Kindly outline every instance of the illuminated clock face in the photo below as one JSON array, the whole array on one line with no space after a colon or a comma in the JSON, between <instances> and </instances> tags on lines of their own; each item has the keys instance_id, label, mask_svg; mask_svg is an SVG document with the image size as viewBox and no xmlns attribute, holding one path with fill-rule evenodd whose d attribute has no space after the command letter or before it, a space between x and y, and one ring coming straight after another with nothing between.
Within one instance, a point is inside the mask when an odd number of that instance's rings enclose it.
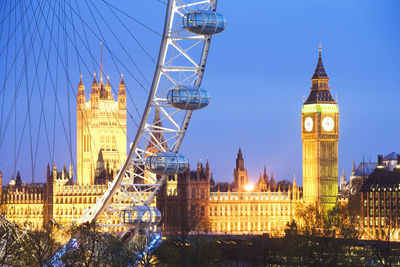
<instances>
[{"instance_id":1,"label":"illuminated clock face","mask_svg":"<svg viewBox=\"0 0 400 267\"><path fill-rule=\"evenodd\" d=\"M307 117L304 122L304 126L306 131L310 132L313 128L313 121L311 117Z\"/></svg>"},{"instance_id":2,"label":"illuminated clock face","mask_svg":"<svg viewBox=\"0 0 400 267\"><path fill-rule=\"evenodd\" d=\"M330 117L325 117L322 121L322 125L324 130L328 132L333 130L334 126L334 120Z\"/></svg>"}]
</instances>

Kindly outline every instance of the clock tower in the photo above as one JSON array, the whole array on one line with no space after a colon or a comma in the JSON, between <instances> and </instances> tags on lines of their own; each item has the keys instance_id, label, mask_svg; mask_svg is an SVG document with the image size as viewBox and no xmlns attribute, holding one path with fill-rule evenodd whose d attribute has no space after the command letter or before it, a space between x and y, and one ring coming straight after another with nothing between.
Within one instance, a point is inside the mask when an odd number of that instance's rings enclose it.
<instances>
[{"instance_id":1,"label":"clock tower","mask_svg":"<svg viewBox=\"0 0 400 267\"><path fill-rule=\"evenodd\" d=\"M324 68L321 55L321 48L319 48L319 56L317 66L312 78L311 90L307 100L303 103L301 116L302 120L303 165L303 188L304 200L306 204L312 204L323 210L331 209L336 203L338 192L338 150L339 128L339 113L338 106L335 100L331 95L329 85L329 79Z\"/></svg>"}]
</instances>

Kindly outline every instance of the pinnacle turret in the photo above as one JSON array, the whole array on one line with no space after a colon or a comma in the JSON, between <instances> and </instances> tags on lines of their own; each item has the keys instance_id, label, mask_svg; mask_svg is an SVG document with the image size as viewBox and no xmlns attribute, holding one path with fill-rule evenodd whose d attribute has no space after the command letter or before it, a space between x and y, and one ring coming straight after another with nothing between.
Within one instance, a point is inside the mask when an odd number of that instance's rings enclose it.
<instances>
[{"instance_id":1,"label":"pinnacle turret","mask_svg":"<svg viewBox=\"0 0 400 267\"><path fill-rule=\"evenodd\" d=\"M319 56L316 68L314 74L313 73L312 79L328 79L328 76L325 71L322 60L321 45L319 48Z\"/></svg>"},{"instance_id":2,"label":"pinnacle turret","mask_svg":"<svg viewBox=\"0 0 400 267\"><path fill-rule=\"evenodd\" d=\"M121 72L121 80L119 85L120 91L122 86L124 90L125 88L125 84L123 79L123 75Z\"/></svg>"},{"instance_id":3,"label":"pinnacle turret","mask_svg":"<svg viewBox=\"0 0 400 267\"><path fill-rule=\"evenodd\" d=\"M356 161L353 161L352 168L352 176L354 176L356 171L355 162Z\"/></svg>"},{"instance_id":4,"label":"pinnacle turret","mask_svg":"<svg viewBox=\"0 0 400 267\"><path fill-rule=\"evenodd\" d=\"M329 89L328 76L325 71L322 61L321 48L319 48L319 56L316 68L314 73L312 77L312 83L311 90L310 94L304 104L310 104L323 103L336 104L335 100L332 96Z\"/></svg>"},{"instance_id":5,"label":"pinnacle turret","mask_svg":"<svg viewBox=\"0 0 400 267\"><path fill-rule=\"evenodd\" d=\"M81 88L85 88L84 87L82 80L82 74L80 74L80 81L78 87L79 91Z\"/></svg>"},{"instance_id":6,"label":"pinnacle turret","mask_svg":"<svg viewBox=\"0 0 400 267\"><path fill-rule=\"evenodd\" d=\"M98 87L98 83L96 77L96 72L94 72L94 76L92 84L92 89L93 87L94 86Z\"/></svg>"}]
</instances>

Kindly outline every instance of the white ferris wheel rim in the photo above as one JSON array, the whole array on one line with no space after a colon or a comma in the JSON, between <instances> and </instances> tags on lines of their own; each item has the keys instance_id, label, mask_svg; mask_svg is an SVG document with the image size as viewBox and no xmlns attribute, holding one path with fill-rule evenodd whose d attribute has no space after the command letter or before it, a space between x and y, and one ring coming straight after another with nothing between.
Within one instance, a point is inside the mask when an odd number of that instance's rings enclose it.
<instances>
[{"instance_id":1,"label":"white ferris wheel rim","mask_svg":"<svg viewBox=\"0 0 400 267\"><path fill-rule=\"evenodd\" d=\"M135 174L129 170L135 164L143 164L144 158L139 155L139 153L146 156L146 151L138 149L139 143L144 139L150 142L154 135L160 132L158 128L151 127L152 123L149 120L149 114L153 108L160 108L162 113L170 120L174 123L173 117L175 113L169 114L163 107L164 100L155 94L159 91L160 80L162 76L176 84L185 84L185 82L195 81L193 85L200 88L208 56L211 39L211 35L184 34L177 33L174 28L174 17L180 18L185 14L181 11L192 10L197 7L205 8L215 12L217 0L168 0L164 24L164 28L157 63L147 101L134 141L130 144L130 150L126 160L112 182L108 184L108 189L98 200L77 222L79 224L96 221L104 212L107 206L111 206L112 201L117 192L121 192L121 185L124 180L131 179ZM153 179L154 184L149 183L145 189L140 186L133 184L129 185L137 191L144 190L149 196L145 199L137 199L130 197L132 203L127 204L133 206L139 203L149 206L153 201L156 194L160 189L166 178L164 174L158 181L154 174ZM179 123L175 122L177 127L176 132L176 137L172 140L166 140L165 145L170 141L174 143L171 152L178 152L189 124L193 111L188 109ZM165 65L168 49L174 49L194 65L192 67L182 66ZM203 44L199 62L195 62L189 55L191 48L183 49L179 46L178 42L183 40L198 42L191 47ZM169 72L194 72L189 78L185 78L182 83L176 83L173 78L169 76ZM163 150L164 145L159 143L154 145ZM172 129L164 129L168 132ZM123 191L128 194L127 190Z\"/></svg>"}]
</instances>

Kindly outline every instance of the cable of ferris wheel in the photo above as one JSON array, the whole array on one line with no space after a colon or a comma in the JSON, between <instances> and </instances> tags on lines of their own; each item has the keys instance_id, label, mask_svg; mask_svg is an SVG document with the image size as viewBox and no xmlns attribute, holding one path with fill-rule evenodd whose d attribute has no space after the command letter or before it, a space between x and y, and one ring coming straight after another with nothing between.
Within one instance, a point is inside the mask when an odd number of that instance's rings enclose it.
<instances>
[{"instance_id":1,"label":"cable of ferris wheel","mask_svg":"<svg viewBox=\"0 0 400 267\"><path fill-rule=\"evenodd\" d=\"M50 71L49 73L50 78L52 85L53 90L55 97L55 102L57 106L57 110L58 110L60 116L65 137L66 137L67 145L71 154L72 146L70 142L69 143L68 135L65 124L62 114L58 98L57 93L55 88L57 88L57 84L55 87L53 78ZM54 46L57 52L58 58L60 57L60 53L58 49L58 47ZM38 34L41 41L44 42L43 40L44 40L42 36L39 31L39 34ZM49 66L49 61L47 56L45 55L47 66ZM43 16L44 13L42 9L42 6L39 4L40 9ZM45 18L46 28L49 28L47 22L47 21ZM51 34L50 33L50 38L53 42L54 44L54 39L53 39ZM60 60L64 69L65 71L65 67L62 61L63 60ZM37 25L37 21L35 17L35 21ZM54 132L54 137L55 135L55 130Z\"/></svg>"},{"instance_id":2,"label":"cable of ferris wheel","mask_svg":"<svg viewBox=\"0 0 400 267\"><path fill-rule=\"evenodd\" d=\"M114 59L113 55L112 54L112 58L114 65L118 72L120 72L119 68ZM126 132L126 131L120 124L121 128L123 131L125 135L129 140L130 143L130 139ZM116 40L119 41L116 35L112 31L109 27L110 26L106 23L107 26L113 34ZM111 112L115 119L119 122L119 120L115 113L116 112ZM97 24L96 24L100 34L103 39L104 39L104 37L101 32ZM100 13L96 7L92 4L100 16ZM117 95L117 93L113 87L114 93L116 93ZM109 119L109 115L107 112L107 116ZM136 122L135 121L136 127L138 126ZM90 8L86 2L87 5L89 9L91 9ZM133 120L131 113L130 115ZM96 23L98 22L94 19ZM118 43L122 46L120 42ZM134 103L135 107L137 106ZM137 109L136 107L137 112L139 113ZM145 79L144 75L143 78ZM92 13L91 13L92 15L94 14ZM107 48L109 51L108 47ZM135 64L134 61L133 63ZM125 108L126 110L126 105ZM119 153L118 154L120 157ZM121 161L121 158L120 159Z\"/></svg>"},{"instance_id":3,"label":"cable of ferris wheel","mask_svg":"<svg viewBox=\"0 0 400 267\"><path fill-rule=\"evenodd\" d=\"M6 9L7 1L8 0L3 0L5 1L0 1L0 14L3 10L3 15L0 17L4 18ZM1 42L3 28L4 24L5 23L0 23L1 24L0 31L0 40Z\"/></svg>"},{"instance_id":4,"label":"cable of ferris wheel","mask_svg":"<svg viewBox=\"0 0 400 267\"><path fill-rule=\"evenodd\" d=\"M2 132L3 122L4 103L5 99L6 91L4 90L3 89L2 103L1 107L0 122L0 133ZM7 69L8 64L9 48L7 45L6 54L5 65L5 69ZM10 39L10 28L11 22L10 24L11 18L11 16L9 16L8 27L8 39ZM3 88L5 87L5 77L4 77L3 80L4 81ZM6 70L4 73L4 76L5 76L6 74ZM11 7L11 3L10 1L10 5Z\"/></svg>"},{"instance_id":5,"label":"cable of ferris wheel","mask_svg":"<svg viewBox=\"0 0 400 267\"><path fill-rule=\"evenodd\" d=\"M65 71L66 71L65 66L62 59L61 60L60 54L57 47L56 48L58 52L58 57L56 58L60 59L60 61L62 64ZM70 80L68 79L67 79L71 87L72 88L73 88ZM79 53L77 49L76 51L78 53ZM68 32L67 35L69 38ZM57 14L56 17L58 17ZM62 114L59 115L62 116ZM75 95L75 92L74 93Z\"/></svg>"},{"instance_id":6,"label":"cable of ferris wheel","mask_svg":"<svg viewBox=\"0 0 400 267\"><path fill-rule=\"evenodd\" d=\"M24 70L22 69L19 76L18 85L15 85L16 89L15 97L14 98L11 104L7 117L5 125L5 129L2 129L2 132L0 132L0 147L1 147L5 137L8 126L11 116L13 110L16 104L17 98L20 90L23 77L24 73ZM26 38L26 33L28 32L24 32L22 33L23 37L22 40L18 49L18 53L14 55L14 58L13 63L10 67L10 69L7 75L5 80L7 81L12 71L11 69L16 65L16 62L18 57ZM34 41L32 39L29 46L28 56L30 55L32 46L33 46ZM5 88L6 83L5 81L3 89L4 88ZM35 31L39 30L36 26ZM25 65L22 67L25 68ZM4 71L7 73L7 70Z\"/></svg>"},{"instance_id":7,"label":"cable of ferris wheel","mask_svg":"<svg viewBox=\"0 0 400 267\"><path fill-rule=\"evenodd\" d=\"M43 85L43 95L41 89L40 80L38 77L38 68L42 53L46 53L44 46L44 42L41 40L40 44L41 44L38 58L36 60L35 52L33 49L33 57L35 64L35 76L34 80L35 82L36 79L39 92L39 96L41 103L41 109L40 113L39 124L38 122L39 127L36 140L36 144L34 160L34 165L36 168L37 155L39 146L39 142L41 127L42 118L45 130L50 162L51 162L52 157L50 148L50 144L48 131L44 109L44 99L45 97L47 80L49 68L50 67L46 66L46 70L45 77ZM53 13L51 27L51 32L54 25L54 15ZM48 54L50 53L51 43L49 43L48 48ZM32 40L33 37L31 31L29 29L30 36ZM33 81L32 87L35 85ZM48 14L50 10L49 8Z\"/></svg>"},{"instance_id":8,"label":"cable of ferris wheel","mask_svg":"<svg viewBox=\"0 0 400 267\"><path fill-rule=\"evenodd\" d=\"M29 115L27 110L25 116L24 125L22 130L21 137L19 144L18 151L16 154L15 158L16 160L14 164L16 165L16 163L18 160L19 154L21 147L22 142L26 126L27 119ZM22 68L18 87L16 86L18 91L19 91L21 86L23 77L24 71L25 68ZM30 44L28 52L28 56L30 56L32 49L33 45L33 41L31 39L31 44ZM21 28L23 35L26 35L27 32L23 31ZM31 161L33 167L32 155L31 156ZM24 36L23 40L24 40L25 43L26 36ZM25 61L24 64L25 66L27 63L26 59ZM14 104L15 104L16 99L15 97L13 105ZM4 138L5 134L6 131L5 130L3 137ZM16 92L15 96L19 95ZM11 108L10 107L10 112L12 112ZM38 30L38 28L34 29L37 30ZM27 58L25 56L24 60L25 59ZM1 141L2 142L4 139L2 139ZM8 123L7 121L7 125L8 127ZM15 174L15 170L14 168L14 172ZM32 90L31 93L32 95Z\"/></svg>"},{"instance_id":9,"label":"cable of ferris wheel","mask_svg":"<svg viewBox=\"0 0 400 267\"><path fill-rule=\"evenodd\" d=\"M129 57L136 68L148 85L150 88L150 84L149 82L141 71L137 64L126 50L110 27L107 22L105 22L107 27L113 35L119 44L127 55ZM115 61L115 57L111 52L111 51L107 45L106 47L110 54L113 62L116 69L120 72L118 66ZM140 119L141 115L141 114L138 109L130 94L129 94L131 102L132 102L139 117ZM99 15L101 14L91 0L92 4L96 10ZM91 13L96 23L97 28L99 29L97 22L95 19L95 16ZM130 35L136 40L137 40L131 32L129 30ZM104 37L101 32L102 31L99 31L102 38L104 39ZM127 69L124 64L120 62L121 65ZM138 125L135 121L136 127L138 127ZM138 42L139 46L141 46L140 42ZM145 53L148 54L148 53L145 49ZM117 93L115 90L113 92ZM148 93L147 89L146 92Z\"/></svg>"},{"instance_id":10,"label":"cable of ferris wheel","mask_svg":"<svg viewBox=\"0 0 400 267\"><path fill-rule=\"evenodd\" d=\"M12 68L16 65L17 59L22 49L23 43L24 41L25 43L25 33L24 36L19 46L18 51L15 55L14 53L14 59L10 67L10 69L7 73L7 69L5 69L5 78L3 82L3 86L0 90L0 95L2 91L3 92L5 93L5 87L12 71ZM0 148L2 144L2 143L8 127L8 125L12 111L14 107L15 104L16 106L16 98L14 98L7 116L5 129L3 128L1 129L0 134ZM21 70L21 76L19 77L22 77L23 70ZM35 12L36 14L37 9L36 7ZM22 17L20 20L21 21ZM32 40L31 43L32 45Z\"/></svg>"},{"instance_id":11,"label":"cable of ferris wheel","mask_svg":"<svg viewBox=\"0 0 400 267\"><path fill-rule=\"evenodd\" d=\"M125 66L115 55L108 47L106 42L103 43L108 50L111 56L113 56L117 59L118 63L122 65L125 69L131 76L139 85L144 91L144 92L148 93L147 89L143 86L143 85L131 72L128 67ZM86 26L95 37L100 41L104 40L104 38L100 38L102 37L98 35L95 30L94 30L87 24L83 18L78 16L80 19ZM75 14L77 14L77 12L71 7ZM78 36L82 41L82 36L81 38L78 32ZM87 46L86 49L90 50L89 46L88 48ZM139 112L138 116L140 114ZM129 90L128 93L129 95Z\"/></svg>"},{"instance_id":12,"label":"cable of ferris wheel","mask_svg":"<svg viewBox=\"0 0 400 267\"><path fill-rule=\"evenodd\" d=\"M74 26L72 12L72 7L69 2L70 11L71 19L71 23L73 27L74 31L75 41L75 47L77 47L76 40L76 30ZM128 90L128 95L133 104L138 115L140 118L140 113L136 105L133 100L131 95L129 91ZM136 121L131 114L124 104L125 108L127 111L130 117L136 126L137 128L138 126L138 125ZM82 25L84 33L87 46L88 47L90 47L88 43L88 38L87 40L86 32L83 26L83 22ZM90 53L91 58L94 65L94 58L91 52L91 49L88 49ZM115 66L119 74L120 73L121 73L117 65L113 59L113 61ZM82 22L82 20L79 9L78 7L78 15L81 20ZM117 93L113 86L112 89L113 90L116 95ZM119 39L117 38L116 38L117 40ZM79 51L76 52L79 53Z\"/></svg>"},{"instance_id":13,"label":"cable of ferris wheel","mask_svg":"<svg viewBox=\"0 0 400 267\"><path fill-rule=\"evenodd\" d=\"M69 144L72 144L71 115L71 105L70 94L70 90L67 89L67 98L68 114L68 124ZM68 50L68 44L67 39L66 37L65 39L66 31L65 27L63 27L64 33L64 51L65 59L66 69L69 69ZM65 26L65 20L66 15L65 8L65 0L64 3L64 8L62 9L63 17L63 22ZM69 80L69 71L65 72L66 78L66 88L68 88L68 84L67 80ZM73 153L72 149L69 150L70 154L70 162L74 162L73 157Z\"/></svg>"},{"instance_id":14,"label":"cable of ferris wheel","mask_svg":"<svg viewBox=\"0 0 400 267\"><path fill-rule=\"evenodd\" d=\"M4 103L5 91L4 89L3 98L1 111L0 124L0 134L1 136L1 132L3 120L3 115ZM0 4L1 4L0 8L0 12L3 11L3 18L6 10L7 2L8 1L2 1ZM1 23L0 34L0 41L1 41L3 29L4 23ZM11 23L9 21L8 26L8 34L9 36L10 25ZM5 58L8 58L8 54L7 52L7 57ZM10 4L11 6L11 1ZM0 94L1 96L1 91Z\"/></svg>"},{"instance_id":15,"label":"cable of ferris wheel","mask_svg":"<svg viewBox=\"0 0 400 267\"><path fill-rule=\"evenodd\" d=\"M126 49L121 43L119 39L114 32L110 27L106 20L104 21L106 25L109 30L113 35L115 39L128 57L131 61L132 63L140 74L145 82L147 83L147 86L151 86L149 82L140 69L136 63L132 58L130 54L131 53L128 53ZM92 0L90 0L91 3L94 8L99 16L101 15L101 14L96 6L94 5Z\"/></svg>"},{"instance_id":16,"label":"cable of ferris wheel","mask_svg":"<svg viewBox=\"0 0 400 267\"><path fill-rule=\"evenodd\" d=\"M71 25L73 29L73 34L75 47L77 47L76 32L75 24L73 19L72 12L71 8L69 9L70 13L70 16L72 21ZM79 73L82 73L80 64L80 60L78 55L75 56L77 56L77 60ZM69 6L71 5L70 0L68 0L69 4Z\"/></svg>"},{"instance_id":17,"label":"cable of ferris wheel","mask_svg":"<svg viewBox=\"0 0 400 267\"><path fill-rule=\"evenodd\" d=\"M105 2L108 6L109 5L115 9L129 18L142 26L147 29L154 33L160 37L162 37L162 34L161 34L155 30L151 29L150 27L136 19L131 16L125 12L109 3L104 0L101 1Z\"/></svg>"},{"instance_id":18,"label":"cable of ferris wheel","mask_svg":"<svg viewBox=\"0 0 400 267\"><path fill-rule=\"evenodd\" d=\"M64 134L67 140L67 144L70 151L70 155L72 150L71 142L68 142L68 136L66 132L63 116L60 108L58 99L57 94L57 86L58 85L54 86L54 82L51 75L51 72L49 71L53 87L53 91L55 95L57 107L61 118L64 131ZM60 61L65 73L66 72L68 71L61 57L60 50L59 52L58 45L58 39L57 42L57 46L51 34L50 33L50 38L52 42L54 45L54 47L57 52L57 65ZM69 78L69 76L67 76L67 87L69 86L73 92L75 99L77 99L77 96L74 90L74 88ZM60 19L56 12L55 12L53 8L53 13L55 17L57 17L58 23L59 21L58 26L60 25L64 27L64 26L61 22L60 24ZM76 171L76 167L74 161L75 160L71 160L72 164L75 171ZM83 117L86 123L85 122L86 127L88 124L86 120L86 117ZM49 65L49 61L47 57L46 56L47 66ZM68 36L71 42L72 42L71 38L69 36L67 32L66 36ZM77 49L75 51L77 52L79 57L81 57ZM93 144L95 150L97 149L95 144ZM91 135L90 130L88 127L89 133L90 137ZM93 156L91 153L92 161L94 161ZM59 7L60 11L62 8L60 5ZM47 23L46 21L46 26L48 27ZM55 135L55 129L54 131L54 137ZM87 68L86 64L84 64L86 67ZM54 145L53 143L53 147L54 149ZM40 38L42 39L41 35Z\"/></svg>"},{"instance_id":19,"label":"cable of ferris wheel","mask_svg":"<svg viewBox=\"0 0 400 267\"><path fill-rule=\"evenodd\" d=\"M54 101L54 110L53 115L54 113L53 122L53 130L52 151L52 157L50 163L51 164L55 164L55 147L56 133L57 113L57 109L58 101ZM53 91L53 92L56 98L57 97L58 85L59 60L59 57L56 56L56 62L55 81L56 85L55 88L50 74L50 80L52 81ZM60 38L60 24L58 21L57 26L57 43L56 45L53 38L53 42L49 43L53 43L54 47L58 47L59 46ZM46 56L46 67L48 68L49 64L49 62ZM51 40L53 32L49 30L49 35ZM56 13L53 7L53 15L54 17ZM51 73L46 68L46 72ZM49 53L48 58L50 58L50 54ZM57 9L60 10L60 7Z\"/></svg>"},{"instance_id":20,"label":"cable of ferris wheel","mask_svg":"<svg viewBox=\"0 0 400 267\"><path fill-rule=\"evenodd\" d=\"M25 16L26 11L27 13L27 8L22 16L21 14L21 17L17 25L15 25L15 26L10 37L11 38L15 33L18 26L21 22L23 16ZM0 57L3 53L5 48L8 46L10 40L9 38L0 52ZM0 23L3 23L6 18L3 18L3 21L1 22ZM20 0L19 1L18 3L22 1ZM9 15L11 12L10 10ZM15 4L14 8L16 6ZM31 3L30 4L31 6Z\"/></svg>"},{"instance_id":21,"label":"cable of ferris wheel","mask_svg":"<svg viewBox=\"0 0 400 267\"><path fill-rule=\"evenodd\" d=\"M131 95L130 94L128 90L128 94L133 102L134 105L139 116L140 118L140 114L136 106L136 105L133 100ZM128 109L127 111L128 113L131 118L136 125L137 125L137 123ZM76 52L79 56L81 58L79 51L76 46L74 48ZM82 40L82 37L77 32L78 37ZM67 32L67 37L72 41L70 37ZM90 50L89 46L87 46L86 49ZM135 80L137 80L132 74L131 75ZM115 55L111 53L112 58ZM118 71L119 71L117 65L115 65ZM118 93L115 90L113 91L116 93ZM94 32L91 28L90 30L93 32ZM97 35L95 36L100 39ZM89 54L93 57L91 53ZM84 64L86 67L87 68L86 64ZM58 21L59 19L57 15ZM59 2L58 3L60 6ZM109 51L111 52L110 49ZM114 63L116 64L115 61ZM126 66L125 68L127 69ZM129 70L128 71L130 74Z\"/></svg>"},{"instance_id":22,"label":"cable of ferris wheel","mask_svg":"<svg viewBox=\"0 0 400 267\"><path fill-rule=\"evenodd\" d=\"M109 48L105 42L104 44L110 54L111 57L118 72L122 73L118 67L118 66L115 61L116 58L119 64L121 64L128 73L140 86L147 94L148 92L147 90L131 72L128 67L125 66L115 55ZM95 36L98 40L104 40L103 36L99 37L93 29L83 20L81 16L78 15L79 18ZM132 96L129 90L127 92L129 98L134 106L136 112L140 119L141 115L141 114L138 109L136 104L133 100ZM136 121L133 117L131 113L127 110L128 113L131 118L134 122L137 127L138 125ZM90 47L89 44L86 44L86 48L90 51ZM82 37L77 33L78 37L82 40ZM77 15L77 12L71 7L71 8ZM92 54L90 53L91 57L93 58ZM116 94L117 92L113 89Z\"/></svg>"},{"instance_id":23,"label":"cable of ferris wheel","mask_svg":"<svg viewBox=\"0 0 400 267\"><path fill-rule=\"evenodd\" d=\"M150 59L155 65L156 63L156 61L145 48L131 32L127 26L123 23L118 15L110 8L110 4L107 2L103 0L107 5L108 6L110 11L111 11L121 24L131 36L138 44L140 47L144 52ZM160 36L161 38L161 35Z\"/></svg>"},{"instance_id":24,"label":"cable of ferris wheel","mask_svg":"<svg viewBox=\"0 0 400 267\"><path fill-rule=\"evenodd\" d=\"M89 43L87 36L86 30L85 28L82 20L80 20L81 24L81 27L83 31L85 39L88 48L89 46L90 48ZM95 62L94 58L92 54L92 52L89 48L88 52L89 52L93 67L93 70L96 69ZM78 6L77 0L75 0L76 9L78 14L78 17L81 18L81 15L80 10ZM72 14L72 7L70 4L70 8L71 18L73 17ZM72 20L72 25L76 25L73 22ZM73 27L75 31L75 26L73 26Z\"/></svg>"},{"instance_id":25,"label":"cable of ferris wheel","mask_svg":"<svg viewBox=\"0 0 400 267\"><path fill-rule=\"evenodd\" d=\"M36 67L36 72L34 77L32 81L31 92L30 94L29 91L29 78L28 65L29 64L25 63L25 82L27 98L27 109L28 115L29 135L30 153L31 159L32 179L32 183L34 182L35 170L35 162L33 154L33 150L32 129L31 106L32 95L34 87L34 84L37 77L37 69ZM23 42L24 52L24 61L29 62L29 57L26 56L26 46L25 42ZM35 54L34 45L32 45L32 57L35 61ZM25 21L23 17L22 22L22 26L21 30L23 31L25 27ZM29 34L31 34L30 27L31 29L31 25L29 23L28 28ZM44 16L45 20L48 16L50 11L49 9L45 18ZM41 123L39 121L39 132ZM21 9L22 11L22 7L21 5ZM40 32L39 30L39 34L40 36ZM38 25L37 28L39 28Z\"/></svg>"}]
</instances>

